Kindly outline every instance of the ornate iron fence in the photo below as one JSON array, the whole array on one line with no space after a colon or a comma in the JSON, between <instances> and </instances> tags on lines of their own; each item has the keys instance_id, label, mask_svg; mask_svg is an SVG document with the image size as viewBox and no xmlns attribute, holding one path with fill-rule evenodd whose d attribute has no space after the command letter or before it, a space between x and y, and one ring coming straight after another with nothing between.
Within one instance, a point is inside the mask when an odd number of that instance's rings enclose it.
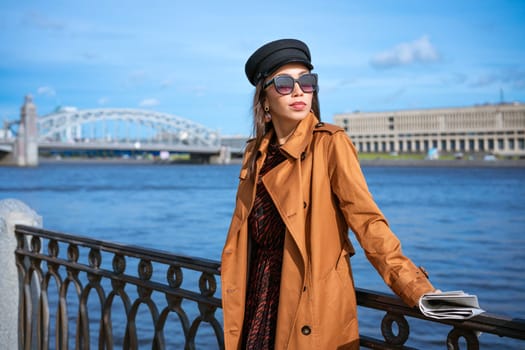
<instances>
[{"instance_id":1,"label":"ornate iron fence","mask_svg":"<svg viewBox=\"0 0 525 350\"><path fill-rule=\"evenodd\" d=\"M148 347L154 349L177 348L194 349L197 333L204 323L209 325L214 334L212 338L218 348L223 349L222 327L215 312L222 305L218 297L216 276L219 272L219 262L169 254L165 252L63 234L26 226L17 226L15 232L17 239L16 257L22 288L20 337L23 349L31 349L35 343L39 349L89 349L93 348L106 349L120 348L127 349L136 349L150 343ZM31 293L35 288L35 277L40 290L34 303ZM175 319L167 337L166 323L173 314ZM51 300L52 292L59 294L55 303ZM119 304L123 310L118 314L114 313ZM115 327L120 328L120 336L115 335ZM151 332L146 339L139 336ZM213 344L208 338L206 347ZM47 252L42 248L47 244ZM198 287L199 291L192 290Z\"/></svg>"},{"instance_id":2,"label":"ornate iron fence","mask_svg":"<svg viewBox=\"0 0 525 350\"><path fill-rule=\"evenodd\" d=\"M19 338L22 349L92 349L137 349L145 346L152 349L182 348L189 349L213 347L224 350L221 317L220 287L217 282L220 266L219 262L166 253L162 251L119 244L19 225L15 230L17 240L16 259L21 287ZM407 307L397 297L368 290L357 289L358 304L363 307L387 311L380 325L385 341L361 335L361 346L373 349L411 349L404 345L410 334L405 316L446 324L452 327L447 339L448 349L459 349L459 342L462 337L470 350L480 348L476 331L525 340L525 320L507 318L495 315L483 314L467 321L437 320L426 318L417 309Z\"/></svg>"}]
</instances>

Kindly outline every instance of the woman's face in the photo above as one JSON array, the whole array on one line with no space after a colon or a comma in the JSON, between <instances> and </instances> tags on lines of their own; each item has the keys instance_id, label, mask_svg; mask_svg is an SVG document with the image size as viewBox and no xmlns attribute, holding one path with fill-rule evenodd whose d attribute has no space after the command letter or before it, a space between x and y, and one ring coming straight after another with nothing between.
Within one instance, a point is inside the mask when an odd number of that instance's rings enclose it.
<instances>
[{"instance_id":1,"label":"woman's face","mask_svg":"<svg viewBox=\"0 0 525 350\"><path fill-rule=\"evenodd\" d=\"M269 85L266 89L266 95L265 106L269 106L270 110L270 114L274 123L284 123L297 122L305 118L311 110L312 106L313 93L304 93L297 82L295 82L293 90L290 94L284 95L276 91L274 84ZM265 80L265 83L270 81L275 77L281 75L288 75L296 79L310 71L303 65L298 63L290 63L281 67L273 74Z\"/></svg>"}]
</instances>

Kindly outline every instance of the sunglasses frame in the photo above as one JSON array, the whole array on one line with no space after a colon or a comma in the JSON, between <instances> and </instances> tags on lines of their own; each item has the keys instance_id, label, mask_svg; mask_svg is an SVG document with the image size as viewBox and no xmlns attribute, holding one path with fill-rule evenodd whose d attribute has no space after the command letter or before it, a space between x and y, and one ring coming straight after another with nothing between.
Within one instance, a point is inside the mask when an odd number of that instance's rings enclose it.
<instances>
[{"instance_id":1,"label":"sunglasses frame","mask_svg":"<svg viewBox=\"0 0 525 350\"><path fill-rule=\"evenodd\" d=\"M306 73L302 75L297 79L287 74L279 75L276 76L269 81L265 83L264 82L263 89L265 89L271 85L274 84L275 89L279 94L284 95L288 95L292 93L293 93L295 86L296 82L298 84L303 93L313 93L317 91L318 91L318 75L315 73ZM288 93L281 93L275 84L275 80L284 77L289 78L293 80L292 90ZM306 76L313 76L315 80L315 84L312 86L314 87L313 91L309 92L304 91L303 87L300 82L300 79Z\"/></svg>"}]
</instances>

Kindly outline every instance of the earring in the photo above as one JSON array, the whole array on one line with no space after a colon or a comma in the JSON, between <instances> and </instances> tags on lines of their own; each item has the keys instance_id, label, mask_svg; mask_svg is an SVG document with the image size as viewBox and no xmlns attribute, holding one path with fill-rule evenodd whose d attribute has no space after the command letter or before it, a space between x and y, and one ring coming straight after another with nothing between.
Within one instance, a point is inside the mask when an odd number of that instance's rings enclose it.
<instances>
[{"instance_id":1,"label":"earring","mask_svg":"<svg viewBox=\"0 0 525 350\"><path fill-rule=\"evenodd\" d=\"M263 107L265 113L264 114L264 119L265 123L269 123L270 122L272 118L270 112L269 114L270 109L269 106L265 105L264 108Z\"/></svg>"}]
</instances>

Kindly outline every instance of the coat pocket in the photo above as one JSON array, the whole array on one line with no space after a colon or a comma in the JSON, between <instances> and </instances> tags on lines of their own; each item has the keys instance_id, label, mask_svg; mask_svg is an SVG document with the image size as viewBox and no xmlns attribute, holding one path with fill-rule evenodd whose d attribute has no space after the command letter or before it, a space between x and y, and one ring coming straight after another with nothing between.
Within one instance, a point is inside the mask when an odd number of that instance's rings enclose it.
<instances>
[{"instance_id":1,"label":"coat pocket","mask_svg":"<svg viewBox=\"0 0 525 350\"><path fill-rule=\"evenodd\" d=\"M349 261L349 252L343 248L340 254L336 264L330 272L326 276L321 283L322 292L320 294L321 298L318 302L321 307L319 308L320 314L320 318L340 331L342 327L346 327L350 323L356 318L356 302L355 291ZM332 332L330 331L325 329L325 331Z\"/></svg>"},{"instance_id":2,"label":"coat pocket","mask_svg":"<svg viewBox=\"0 0 525 350\"><path fill-rule=\"evenodd\" d=\"M351 288L353 293L354 289L353 282L353 278L350 265L350 260L351 254L352 256L354 251L350 252L346 249L343 249L340 254L336 265L335 270L341 281L342 288Z\"/></svg>"}]
</instances>

